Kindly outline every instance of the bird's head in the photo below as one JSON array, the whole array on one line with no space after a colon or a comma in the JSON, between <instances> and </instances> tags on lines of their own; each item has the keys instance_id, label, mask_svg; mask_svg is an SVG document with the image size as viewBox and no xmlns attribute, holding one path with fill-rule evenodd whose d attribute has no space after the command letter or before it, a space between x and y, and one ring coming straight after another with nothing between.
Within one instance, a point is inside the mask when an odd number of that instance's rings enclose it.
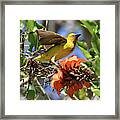
<instances>
[{"instance_id":1,"label":"bird's head","mask_svg":"<svg viewBox=\"0 0 120 120\"><path fill-rule=\"evenodd\" d=\"M77 34L72 33L68 34L67 39L68 42L76 42L78 38L81 34Z\"/></svg>"}]
</instances>

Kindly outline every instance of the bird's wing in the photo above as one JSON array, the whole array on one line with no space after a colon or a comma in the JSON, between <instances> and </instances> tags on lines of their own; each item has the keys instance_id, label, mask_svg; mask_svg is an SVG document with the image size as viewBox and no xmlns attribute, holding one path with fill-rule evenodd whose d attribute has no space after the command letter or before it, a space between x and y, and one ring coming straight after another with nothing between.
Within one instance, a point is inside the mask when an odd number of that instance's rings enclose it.
<instances>
[{"instance_id":1,"label":"bird's wing","mask_svg":"<svg viewBox=\"0 0 120 120\"><path fill-rule=\"evenodd\" d=\"M66 44L67 41L64 37L54 32L50 31L46 31L38 29L37 32L39 36L40 40L39 38L39 41L41 45L46 45L59 44L65 42Z\"/></svg>"}]
</instances>

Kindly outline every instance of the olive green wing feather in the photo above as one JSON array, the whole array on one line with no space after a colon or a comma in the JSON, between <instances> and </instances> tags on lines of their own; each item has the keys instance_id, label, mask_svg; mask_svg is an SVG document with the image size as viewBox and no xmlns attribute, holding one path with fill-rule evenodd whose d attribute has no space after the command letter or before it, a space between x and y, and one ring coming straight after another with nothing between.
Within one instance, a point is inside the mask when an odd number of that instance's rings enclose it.
<instances>
[{"instance_id":1,"label":"olive green wing feather","mask_svg":"<svg viewBox=\"0 0 120 120\"><path fill-rule=\"evenodd\" d=\"M64 37L54 32L50 31L46 31L38 29L37 32L39 37L39 41L41 45L49 45L56 44L54 45L58 44L66 42L64 43L68 42L67 41Z\"/></svg>"}]
</instances>

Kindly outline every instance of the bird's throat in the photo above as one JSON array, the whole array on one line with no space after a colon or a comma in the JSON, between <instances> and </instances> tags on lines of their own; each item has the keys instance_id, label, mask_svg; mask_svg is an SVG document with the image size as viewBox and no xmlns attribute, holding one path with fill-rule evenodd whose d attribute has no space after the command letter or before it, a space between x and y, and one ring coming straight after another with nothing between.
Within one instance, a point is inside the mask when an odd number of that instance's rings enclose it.
<instances>
[{"instance_id":1,"label":"bird's throat","mask_svg":"<svg viewBox=\"0 0 120 120\"><path fill-rule=\"evenodd\" d=\"M75 45L73 42L68 42L64 45L64 49L71 48L69 49L73 49Z\"/></svg>"}]
</instances>

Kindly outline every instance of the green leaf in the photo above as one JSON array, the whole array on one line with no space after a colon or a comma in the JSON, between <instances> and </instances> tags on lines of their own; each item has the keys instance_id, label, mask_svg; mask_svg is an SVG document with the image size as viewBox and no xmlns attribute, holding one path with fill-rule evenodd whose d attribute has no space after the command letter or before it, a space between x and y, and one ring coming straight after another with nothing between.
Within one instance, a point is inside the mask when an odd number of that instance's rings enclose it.
<instances>
[{"instance_id":1,"label":"green leaf","mask_svg":"<svg viewBox=\"0 0 120 120\"><path fill-rule=\"evenodd\" d=\"M20 55L20 66L24 66L26 64L27 60L23 55Z\"/></svg>"},{"instance_id":2,"label":"green leaf","mask_svg":"<svg viewBox=\"0 0 120 120\"><path fill-rule=\"evenodd\" d=\"M34 20L26 20L26 27L28 31L28 32L32 32L34 29Z\"/></svg>"},{"instance_id":3,"label":"green leaf","mask_svg":"<svg viewBox=\"0 0 120 120\"><path fill-rule=\"evenodd\" d=\"M92 67L92 62L91 61L87 61L83 63L85 64L89 67Z\"/></svg>"},{"instance_id":4,"label":"green leaf","mask_svg":"<svg viewBox=\"0 0 120 120\"><path fill-rule=\"evenodd\" d=\"M36 32L32 32L28 34L28 40L30 43L29 50L32 51L32 48L35 47L35 49L38 49L39 45L38 47L38 41L39 43L37 33Z\"/></svg>"},{"instance_id":5,"label":"green leaf","mask_svg":"<svg viewBox=\"0 0 120 120\"><path fill-rule=\"evenodd\" d=\"M97 81L93 81L93 84L98 87L99 87L100 83L100 80L95 80Z\"/></svg>"},{"instance_id":6,"label":"green leaf","mask_svg":"<svg viewBox=\"0 0 120 120\"><path fill-rule=\"evenodd\" d=\"M27 99L30 100L34 100L35 96L35 90L28 90Z\"/></svg>"},{"instance_id":7,"label":"green leaf","mask_svg":"<svg viewBox=\"0 0 120 120\"><path fill-rule=\"evenodd\" d=\"M38 24L35 20L35 24L38 30L39 29L45 28L42 24Z\"/></svg>"},{"instance_id":8,"label":"green leaf","mask_svg":"<svg viewBox=\"0 0 120 120\"><path fill-rule=\"evenodd\" d=\"M94 94L95 93L96 96L100 96L100 90L98 89L94 89L92 90Z\"/></svg>"},{"instance_id":9,"label":"green leaf","mask_svg":"<svg viewBox=\"0 0 120 120\"><path fill-rule=\"evenodd\" d=\"M92 57L88 51L83 48L79 46L79 47L83 53L86 57L86 58L91 59Z\"/></svg>"},{"instance_id":10,"label":"green leaf","mask_svg":"<svg viewBox=\"0 0 120 120\"><path fill-rule=\"evenodd\" d=\"M85 49L86 51L88 47L86 42L77 42L78 46L79 46Z\"/></svg>"},{"instance_id":11,"label":"green leaf","mask_svg":"<svg viewBox=\"0 0 120 120\"><path fill-rule=\"evenodd\" d=\"M93 48L97 55L98 54L100 57L100 41L97 35L95 34L94 33L91 40L91 44Z\"/></svg>"},{"instance_id":12,"label":"green leaf","mask_svg":"<svg viewBox=\"0 0 120 120\"><path fill-rule=\"evenodd\" d=\"M81 26L85 27L87 30L88 28L88 30L92 36L91 40L91 44L96 54L100 56L100 45L99 32L100 27L99 22L100 21L96 21L84 20L79 21L81 22Z\"/></svg>"},{"instance_id":13,"label":"green leaf","mask_svg":"<svg viewBox=\"0 0 120 120\"><path fill-rule=\"evenodd\" d=\"M93 57L91 58L94 58L96 54L93 48L90 48L90 52L89 50L91 56Z\"/></svg>"},{"instance_id":14,"label":"green leaf","mask_svg":"<svg viewBox=\"0 0 120 120\"><path fill-rule=\"evenodd\" d=\"M83 88L79 90L79 97L81 100L85 100L86 98L86 90L87 89Z\"/></svg>"},{"instance_id":15,"label":"green leaf","mask_svg":"<svg viewBox=\"0 0 120 120\"><path fill-rule=\"evenodd\" d=\"M95 56L95 59L93 63L93 66L95 70L96 75L99 76L100 76L100 60L99 56Z\"/></svg>"},{"instance_id":16,"label":"green leaf","mask_svg":"<svg viewBox=\"0 0 120 120\"><path fill-rule=\"evenodd\" d=\"M20 30L22 30L24 26L23 20L20 20Z\"/></svg>"},{"instance_id":17,"label":"green leaf","mask_svg":"<svg viewBox=\"0 0 120 120\"><path fill-rule=\"evenodd\" d=\"M36 96L36 91L34 85L29 85L29 89L27 95L27 99L30 100L34 100Z\"/></svg>"}]
</instances>

